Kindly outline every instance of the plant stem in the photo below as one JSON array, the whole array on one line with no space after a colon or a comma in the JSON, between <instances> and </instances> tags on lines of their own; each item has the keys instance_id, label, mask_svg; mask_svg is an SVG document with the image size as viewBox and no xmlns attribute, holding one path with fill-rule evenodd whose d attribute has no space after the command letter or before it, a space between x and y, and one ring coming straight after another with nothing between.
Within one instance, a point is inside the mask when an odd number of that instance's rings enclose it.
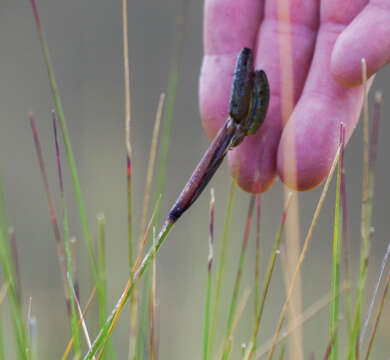
<instances>
[{"instance_id":1,"label":"plant stem","mask_svg":"<svg viewBox=\"0 0 390 360\"><path fill-rule=\"evenodd\" d=\"M210 323L210 330L208 356L210 358L212 357L215 338L217 325L218 321L218 317L220 306L220 299L223 281L224 279L226 264L227 253L230 237L231 225L233 216L237 186L234 180L232 180L230 188L228 201L225 218L223 235L222 242L218 258L218 265L216 279L215 288L212 301L212 307Z\"/></svg>"},{"instance_id":2,"label":"plant stem","mask_svg":"<svg viewBox=\"0 0 390 360\"><path fill-rule=\"evenodd\" d=\"M368 263L371 232L372 200L374 181L374 169L370 167L370 154L369 131L368 101L367 84L367 68L365 59L362 59L363 100L364 98L363 107L363 173L361 219L361 245L360 268L358 291L356 305L354 314L353 325L350 332L348 360L354 360L356 357L356 349L359 348L359 342L361 326L361 317L363 305Z\"/></svg>"},{"instance_id":3,"label":"plant stem","mask_svg":"<svg viewBox=\"0 0 390 360\"><path fill-rule=\"evenodd\" d=\"M249 239L251 225L254 207L256 198L253 194L250 199L245 230L240 255L238 268L235 281L228 319L225 337L224 347L222 359L226 360L230 357L231 343L230 338L232 329L233 321L235 315L237 302L238 297L240 288L242 275L244 266L247 247Z\"/></svg>"},{"instance_id":4,"label":"plant stem","mask_svg":"<svg viewBox=\"0 0 390 360\"><path fill-rule=\"evenodd\" d=\"M260 302L259 306L256 311L256 318L251 340L246 353L245 360L251 360L256 350L257 336L259 331L266 299L268 294L269 287L278 253L283 232L292 198L292 193L290 192L286 200L279 228L275 239L273 251L272 251L266 273Z\"/></svg>"},{"instance_id":5,"label":"plant stem","mask_svg":"<svg viewBox=\"0 0 390 360\"><path fill-rule=\"evenodd\" d=\"M3 271L4 279L9 285L9 302L11 310L11 318L19 356L20 359L27 360L28 356L27 349L30 348L28 338L26 325L22 313L21 304L19 300L17 288L15 264L14 264L8 230L8 222L6 210L6 206L1 173L0 170L0 255Z\"/></svg>"},{"instance_id":6,"label":"plant stem","mask_svg":"<svg viewBox=\"0 0 390 360\"><path fill-rule=\"evenodd\" d=\"M330 328L330 339L333 339L333 345L330 350L329 360L338 360L338 340L337 331L339 320L339 303L340 275L341 253L341 199L341 173L343 165L342 162L344 151L345 128L343 124L340 127L340 133L341 153L337 173L337 182L335 207L334 222L333 247L333 254L332 277L331 283L332 295L331 307Z\"/></svg>"},{"instance_id":7,"label":"plant stem","mask_svg":"<svg viewBox=\"0 0 390 360\"><path fill-rule=\"evenodd\" d=\"M156 244L150 248L140 264L133 272L122 295L118 301L115 307L107 319L93 343L91 348L85 356L83 360L90 360L95 355L99 348L107 342L110 335L123 308L133 290L135 285L148 267L156 253L157 253L164 242L174 223L166 221L163 226L156 240Z\"/></svg>"},{"instance_id":8,"label":"plant stem","mask_svg":"<svg viewBox=\"0 0 390 360\"><path fill-rule=\"evenodd\" d=\"M63 219L63 223L65 246L65 250L67 270L67 275L70 298L71 312L71 322L72 336L74 339L74 352L76 360L81 358L81 348L80 335L79 328L77 322L77 317L75 297L73 282L72 256L70 247L69 230L67 211L65 197L60 154L57 132L56 117L53 117L53 127L57 162L58 176Z\"/></svg>"},{"instance_id":9,"label":"plant stem","mask_svg":"<svg viewBox=\"0 0 390 360\"><path fill-rule=\"evenodd\" d=\"M204 328L203 349L203 360L208 360L208 342L209 338L210 316L210 304L211 296L212 274L213 257L214 235L214 217L215 201L214 190L211 188L210 212L209 239L209 251L207 273L207 281L206 294L205 313Z\"/></svg>"},{"instance_id":10,"label":"plant stem","mask_svg":"<svg viewBox=\"0 0 390 360\"><path fill-rule=\"evenodd\" d=\"M287 294L286 300L283 306L277 327L274 336L272 345L268 356L268 360L271 360L273 356L279 336L286 314L288 307L295 289L296 283L311 241L312 235L316 224L324 201L335 169L339 159L340 153L340 146L337 150L334 160L322 191L321 196L313 216L312 222L305 240L295 271L291 280L290 287Z\"/></svg>"}]
</instances>

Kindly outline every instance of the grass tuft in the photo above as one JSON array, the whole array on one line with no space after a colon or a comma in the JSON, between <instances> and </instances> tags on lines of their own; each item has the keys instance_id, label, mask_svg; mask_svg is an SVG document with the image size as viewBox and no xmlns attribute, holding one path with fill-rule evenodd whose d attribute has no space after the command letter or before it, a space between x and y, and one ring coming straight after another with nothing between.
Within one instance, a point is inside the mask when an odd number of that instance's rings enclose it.
<instances>
[{"instance_id":1,"label":"grass tuft","mask_svg":"<svg viewBox=\"0 0 390 360\"><path fill-rule=\"evenodd\" d=\"M16 274L16 269L14 261L14 257L12 254L12 247L9 235L8 218L7 219L6 207L1 172L0 173L0 257L3 269L3 279L8 286L9 304L11 312L11 319L13 326L13 331L16 341L16 345L18 353L18 357L23 360L28 359L28 349L30 348L25 321L23 315L21 304L18 293Z\"/></svg>"},{"instance_id":2,"label":"grass tuft","mask_svg":"<svg viewBox=\"0 0 390 360\"><path fill-rule=\"evenodd\" d=\"M214 352L226 273L226 262L232 224L237 185L232 180L226 212L219 256L214 260L214 220L215 205L214 190L211 189L209 243L205 297L203 346L201 351L203 360L218 359L229 360L236 342L235 333L250 298L250 289L241 291L252 218L257 207L254 279L253 317L248 323L254 327L246 343L241 346L241 358L247 360L258 359L266 354L272 360L278 346L278 359L284 359L287 342L294 336L291 349L297 358L303 358L301 326L330 304L329 338L324 359L337 360L342 345L347 344L347 360L369 359L390 285L390 270L386 277L382 295L378 307L374 309L390 253L390 243L381 264L372 296L362 325L370 248L373 238L372 215L382 93L376 93L372 125L370 130L368 104L367 64L362 58L363 98L363 174L361 224L361 251L356 302L352 302L352 285L344 161L345 128L341 126L339 146L316 208L300 254L296 251L300 248L298 242L286 250L295 259L283 274L287 283L287 294L273 337L259 348L259 333L277 258L280 253L283 271L285 251L280 251L283 232L287 235L287 245L299 237L298 201L292 202L293 196L285 190L285 202L283 214L269 259L262 289L260 289L261 221L261 195L251 195L236 275L222 344L217 354ZM122 0L123 60L125 104L125 133L127 194L129 279L112 312L108 314L107 294L106 231L104 214L97 217L97 250L93 245L75 161L47 44L35 0L30 0L56 110L53 114L53 123L62 216L62 229L57 218L36 124L32 113L29 118L55 240L72 336L61 359L66 360L71 352L74 360L81 359L85 345L80 331L84 333L87 352L83 359L113 360L115 356L111 336L126 303L130 298L129 360L158 359L157 304L157 254L177 220L203 189L215 170L215 166L200 179L191 178L168 215L157 236L155 231L161 219L162 199L165 188L177 89L179 85L179 74L189 1L182 0L168 82L167 101L164 109L165 94L161 94L157 111L151 144L141 219L138 252L134 247L133 190L133 156L131 142L131 95L128 34L127 0ZM3 282L0 292L0 359L9 357L7 335L3 336L3 301L7 297L10 310L11 333L15 339L16 357L23 360L38 359L37 322L31 311L31 296L28 309L24 312L17 247L15 233L9 229L2 179L0 174L0 257L3 273ZM310 245L313 233L336 167L338 172L333 227L333 256L331 292L301 313L300 284L300 273ZM70 235L57 126L57 116L68 162L94 286L84 310L80 306L77 266L76 242ZM99 331L91 342L86 317L96 293ZM340 298L347 289L346 301L348 336L345 342L341 334ZM282 70L287 86L291 91L291 56L285 56ZM283 98L283 117L287 118L293 106L291 94L288 90ZM158 165L155 165L159 145L160 127L162 115L164 119ZM371 318L374 322L369 339L365 338ZM147 224L150 203L154 203L152 214ZM218 260L214 285L213 282L215 260ZM341 277L341 265L345 267L345 277ZM290 44L286 42L287 53L291 53ZM299 298L295 306L293 297L298 294ZM192 199L191 190L198 190ZM284 325L287 315L290 321Z\"/></svg>"},{"instance_id":3,"label":"grass tuft","mask_svg":"<svg viewBox=\"0 0 390 360\"><path fill-rule=\"evenodd\" d=\"M153 201L155 206L157 199L165 192L166 176L171 140L171 135L174 117L176 97L179 81L180 68L186 25L186 20L188 12L189 0L181 0L179 13L176 26L175 33L176 38L174 44L171 67L168 78L166 102L163 117L163 125L161 137L161 142L159 152L159 159L156 174ZM149 302L151 287L151 275L148 271L143 281L144 285L141 297L141 303L139 317L141 319L138 331L137 342L135 352L136 360L142 360L146 346L144 343L144 336L147 332L147 327L149 323L148 317L150 306ZM155 220L154 226L158 226L161 219L161 204L157 209L157 214Z\"/></svg>"},{"instance_id":4,"label":"grass tuft","mask_svg":"<svg viewBox=\"0 0 390 360\"><path fill-rule=\"evenodd\" d=\"M309 246L311 241L312 235L316 224L331 181L334 172L339 159L340 153L340 145L337 151L331 168L329 174L327 178L316 209L314 213L312 222L307 235L300 255L298 261L295 271L291 280L290 287L287 294L286 300L283 306L277 327L274 336L273 340L273 344L271 348L268 356L268 360L272 359L276 346L277 341L282 327L291 298L293 294L298 277Z\"/></svg>"},{"instance_id":5,"label":"grass tuft","mask_svg":"<svg viewBox=\"0 0 390 360\"><path fill-rule=\"evenodd\" d=\"M273 250L270 256L268 265L263 286L262 291L261 299L258 307L256 311L256 318L253 330L251 341L247 349L247 352L245 356L245 360L251 360L256 350L257 338L261 323L264 308L267 297L270 284L277 256L279 251L281 238L282 238L284 228L286 221L289 208L291 204L293 194L291 192L287 197L279 228L275 240Z\"/></svg>"},{"instance_id":6,"label":"grass tuft","mask_svg":"<svg viewBox=\"0 0 390 360\"><path fill-rule=\"evenodd\" d=\"M231 338L231 334L237 305L237 301L239 294L242 276L244 268L247 247L249 239L252 219L256 197L255 195L251 195L250 199L244 234L239 261L233 292L231 303L229 311L228 320L226 330L224 343L224 347L222 359L227 360L230 356L232 339Z\"/></svg>"},{"instance_id":7,"label":"grass tuft","mask_svg":"<svg viewBox=\"0 0 390 360\"><path fill-rule=\"evenodd\" d=\"M76 164L68 132L62 105L55 78L55 76L51 62L48 47L45 38L44 31L40 19L37 6L35 0L30 0L36 24L36 26L44 59L52 93L61 130L70 171L76 198L78 206L80 219L83 231L84 238L88 251L91 271L96 284L97 279L97 270L95 256L93 249L86 213L84 203L82 196L80 183L77 171Z\"/></svg>"}]
</instances>

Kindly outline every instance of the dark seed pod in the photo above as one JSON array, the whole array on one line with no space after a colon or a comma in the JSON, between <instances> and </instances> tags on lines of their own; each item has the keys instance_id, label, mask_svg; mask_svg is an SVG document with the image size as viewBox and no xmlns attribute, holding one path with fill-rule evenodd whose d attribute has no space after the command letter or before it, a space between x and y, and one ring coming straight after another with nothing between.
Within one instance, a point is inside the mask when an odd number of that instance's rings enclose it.
<instances>
[{"instance_id":1,"label":"dark seed pod","mask_svg":"<svg viewBox=\"0 0 390 360\"><path fill-rule=\"evenodd\" d=\"M238 56L232 85L229 109L229 115L237 124L247 118L251 99L251 93L253 78L253 52L248 48L243 48Z\"/></svg>"},{"instance_id":2,"label":"dark seed pod","mask_svg":"<svg viewBox=\"0 0 390 360\"><path fill-rule=\"evenodd\" d=\"M269 85L268 80L266 74L263 70L256 70L254 76L252 94L252 101L251 106L248 117L248 122L246 135L254 135L257 131L264 121L268 108L270 96L269 89Z\"/></svg>"}]
</instances>

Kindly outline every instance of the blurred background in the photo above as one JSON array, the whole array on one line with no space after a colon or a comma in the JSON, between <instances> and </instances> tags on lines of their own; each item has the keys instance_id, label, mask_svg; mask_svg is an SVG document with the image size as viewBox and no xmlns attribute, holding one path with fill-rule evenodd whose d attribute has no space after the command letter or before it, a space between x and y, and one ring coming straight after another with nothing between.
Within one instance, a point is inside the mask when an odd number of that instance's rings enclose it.
<instances>
[{"instance_id":1,"label":"blurred background","mask_svg":"<svg viewBox=\"0 0 390 360\"><path fill-rule=\"evenodd\" d=\"M97 0L40 0L38 4L58 82L82 186L90 226L96 239L96 214L103 212L106 216L109 296L109 310L114 306L128 278L123 75L121 2ZM39 359L56 359L62 355L69 336L63 292L54 239L27 115L30 110L35 114L58 212L60 207L50 113L53 104L29 1L1 0L0 5L0 159L10 222L15 229L18 244L24 305L27 310L28 299L32 297L32 312L37 319ZM160 359L197 359L201 357L208 248L208 225L209 189L177 224L158 256L158 339ZM180 0L144 1L129 2L129 42L131 70L133 170L135 232L138 235L147 163L155 114L160 93L167 90L168 78L177 35L177 20L183 6ZM166 189L163 195L163 215L167 212L209 143L200 124L198 106L198 78L202 55L202 1L188 0L178 86L168 167ZM380 263L389 239L386 205L390 202L388 156L390 144L385 138L389 131L390 66L378 73L372 89L384 92L383 115L380 130L373 222L375 233L369 269L368 294L372 292ZM302 272L303 304L305 308L330 290L333 215L335 192L334 182L320 217ZM346 150L347 187L354 276L358 274L360 235L360 216L362 157L362 128L360 123ZM223 289L224 306L221 312L218 345L224 332L250 195L238 190L227 265L227 276ZM282 213L284 197L282 184L278 180L274 187L262 197L262 271L264 271ZM68 169L65 164L65 188L70 215L71 234L78 238L78 259L81 287L81 300L84 304L91 290L92 280ZM285 296L282 273L278 262L261 328L260 343L273 334ZM321 359L328 343L329 313L327 308L304 327L304 347L306 355L312 350ZM211 183L216 195L216 248L220 244L230 179L227 164L223 165ZM308 229L321 189L299 194L301 244ZM387 303L378 333L372 359L389 359L390 307ZM126 308L113 337L119 359L127 358L129 316ZM252 296L238 329L234 352L237 356L241 342L246 341L252 329ZM250 240L243 287L253 287L255 242L253 230ZM96 308L92 308L88 319L91 333L96 334ZM6 318L6 330L10 325Z\"/></svg>"}]
</instances>

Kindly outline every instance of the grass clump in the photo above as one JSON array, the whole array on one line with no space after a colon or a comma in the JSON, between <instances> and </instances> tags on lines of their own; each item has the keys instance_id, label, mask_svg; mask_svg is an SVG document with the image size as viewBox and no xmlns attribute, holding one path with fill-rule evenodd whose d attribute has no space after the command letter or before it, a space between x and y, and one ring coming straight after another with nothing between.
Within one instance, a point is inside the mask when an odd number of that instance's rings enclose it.
<instances>
[{"instance_id":1,"label":"grass clump","mask_svg":"<svg viewBox=\"0 0 390 360\"><path fill-rule=\"evenodd\" d=\"M329 175L324 185L287 291L274 334L268 342L264 342L260 331L266 306L273 306L268 300L281 246L286 221L293 194L288 195L266 268L263 276L260 260L264 253L260 222L265 210L260 195L250 197L246 223L234 281L230 284L231 296L227 311L223 312L224 287L227 283L228 255L235 213L237 185L232 181L228 197L221 243L215 243L215 217L216 201L212 190L210 206L209 251L205 292L203 343L199 352L204 360L234 358L233 348L238 344L238 330L248 309L248 303L252 292L254 305L248 329L241 347L241 359L260 359L265 354L269 360L285 358L289 336L324 308L330 309L329 337L323 341L325 359L338 360L342 349L348 353L348 359L369 358L383 311L390 282L390 274L384 275L390 248L386 252L367 313L363 320L367 273L370 254L374 184L379 121L379 95L376 104L370 138L365 69L363 61L363 75L365 91L364 122L364 162L361 231L362 235L360 271L356 293L351 285L349 253L345 250L347 221L344 158L345 129L341 127L340 144ZM138 250L135 252L133 208L133 171L130 123L131 115L129 55L127 33L127 1L123 0L123 29L125 96L126 161L129 279L113 309L109 312L107 253L106 222L104 215L97 216L96 249L89 227L74 156L41 22L35 0L30 0L35 18L61 132L61 139L57 135L56 117L53 112L54 138L57 159L62 219L62 229L58 221L34 116L30 115L30 122L54 234L70 328L70 340L61 359L115 359L114 346L111 337L126 303L130 298L129 360L158 359L159 351L157 255L177 220L170 212L160 230L156 233L162 212L162 195L165 191L174 110L179 76L179 67L183 44L184 14L181 18L168 84L166 105L164 110L164 93L160 97L152 139L140 227ZM300 314L294 327L284 325L288 308L292 299L333 175L337 170L337 178L333 228L333 250L330 292ZM15 243L10 237L2 182L0 177L0 255L3 271L3 284L0 290L0 308L3 309L3 299L8 298L17 359L36 359L36 345L35 326L30 313L26 316L22 306L20 273L18 269ZM64 146L74 190L93 283L89 298L83 310L80 303L78 279L75 275L75 257L70 238L67 201L64 187L60 152L61 140ZM243 286L243 276L250 253L251 229L255 208L257 212L256 222L255 265L253 291ZM89 322L86 316L95 297L98 304L97 315L99 328L97 333L88 333ZM344 297L346 301L348 340L341 336L344 323L340 321ZM7 358L8 350L0 327L0 359ZM220 339L217 329L221 323L227 325ZM365 341L370 319L374 321L370 334ZM381 294L378 306L374 306L377 294ZM379 289L383 277L385 278L383 292ZM187 186L179 199L185 200ZM148 222L149 207L153 211ZM183 5L183 15L187 10L187 5ZM347 269L344 277L343 266ZM156 165L158 151L159 159Z\"/></svg>"}]
</instances>

